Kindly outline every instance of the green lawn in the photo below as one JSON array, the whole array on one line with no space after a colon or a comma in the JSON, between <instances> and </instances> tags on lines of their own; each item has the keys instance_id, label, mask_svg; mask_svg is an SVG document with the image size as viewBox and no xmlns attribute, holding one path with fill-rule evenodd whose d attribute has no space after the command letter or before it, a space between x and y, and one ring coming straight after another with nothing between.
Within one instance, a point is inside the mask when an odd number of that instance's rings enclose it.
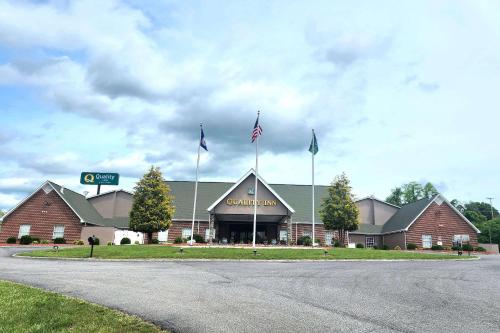
<instances>
[{"instance_id":1,"label":"green lawn","mask_svg":"<svg viewBox=\"0 0 500 333\"><path fill-rule=\"evenodd\" d=\"M35 332L83 332L87 333L96 332L132 332L165 332L153 325L145 322L138 318L107 308L77 299L6 281L0 281L0 332L24 333Z\"/></svg>"},{"instance_id":2,"label":"green lawn","mask_svg":"<svg viewBox=\"0 0 500 333\"><path fill-rule=\"evenodd\" d=\"M454 255L450 255L427 253L423 253L366 249L350 249L340 248L330 249L325 257L323 249L307 249L259 248L255 257L251 248L219 248L183 247L183 253L180 252L180 247L147 245L130 245L128 246L98 246L94 247L94 257L102 259L152 259L156 258L185 259L260 259L268 260L273 259L319 259L323 260L334 259L456 259L460 257ZM86 258L89 256L90 248L87 246L73 248L61 249L57 252L53 250L41 250L18 254L22 256L49 257ZM467 256L463 256L464 259L471 258Z\"/></svg>"}]
</instances>

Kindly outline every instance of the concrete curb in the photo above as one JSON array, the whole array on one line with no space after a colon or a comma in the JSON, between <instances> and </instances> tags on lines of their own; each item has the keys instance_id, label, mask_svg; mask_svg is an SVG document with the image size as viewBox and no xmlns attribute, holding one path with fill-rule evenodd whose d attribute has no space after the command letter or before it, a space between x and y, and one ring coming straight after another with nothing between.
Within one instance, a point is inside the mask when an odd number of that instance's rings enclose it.
<instances>
[{"instance_id":1,"label":"concrete curb","mask_svg":"<svg viewBox=\"0 0 500 333\"><path fill-rule=\"evenodd\" d=\"M145 258L141 259L111 259L89 258L79 258L47 257L17 256L19 255L13 253L12 257L20 258L44 260L61 260L78 261L101 262L185 262L233 262L279 262L283 263L294 262L409 262L416 261L414 262L459 261L471 261L480 260L480 257L475 257L458 259L214 259L192 258L179 259L169 258L157 258L149 259Z\"/></svg>"}]
</instances>

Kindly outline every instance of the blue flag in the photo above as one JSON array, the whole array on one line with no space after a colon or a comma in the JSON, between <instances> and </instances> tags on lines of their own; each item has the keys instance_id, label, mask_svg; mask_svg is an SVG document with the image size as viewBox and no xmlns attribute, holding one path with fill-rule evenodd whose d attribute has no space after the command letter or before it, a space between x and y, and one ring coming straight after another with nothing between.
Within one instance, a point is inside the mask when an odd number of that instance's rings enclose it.
<instances>
[{"instance_id":1,"label":"blue flag","mask_svg":"<svg viewBox=\"0 0 500 333\"><path fill-rule=\"evenodd\" d=\"M206 143L205 138L204 132L202 126L200 125L201 134L200 135L200 146L207 151L208 151Z\"/></svg>"}]
</instances>

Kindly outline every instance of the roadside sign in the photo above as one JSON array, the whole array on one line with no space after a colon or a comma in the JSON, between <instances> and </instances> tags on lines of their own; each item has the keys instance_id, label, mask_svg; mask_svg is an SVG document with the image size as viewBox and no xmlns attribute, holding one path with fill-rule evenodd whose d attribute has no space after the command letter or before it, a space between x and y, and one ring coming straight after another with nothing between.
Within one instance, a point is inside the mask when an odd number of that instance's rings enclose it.
<instances>
[{"instance_id":1,"label":"roadside sign","mask_svg":"<svg viewBox=\"0 0 500 333\"><path fill-rule=\"evenodd\" d=\"M117 173L110 173L88 172L82 172L81 174L80 183L86 185L118 185L119 183L119 174Z\"/></svg>"}]
</instances>

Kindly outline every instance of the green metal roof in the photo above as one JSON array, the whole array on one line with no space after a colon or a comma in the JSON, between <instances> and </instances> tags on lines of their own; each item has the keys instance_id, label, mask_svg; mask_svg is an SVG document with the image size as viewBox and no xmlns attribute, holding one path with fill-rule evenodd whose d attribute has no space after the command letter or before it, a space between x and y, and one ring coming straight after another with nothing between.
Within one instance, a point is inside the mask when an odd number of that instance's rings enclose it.
<instances>
[{"instance_id":1,"label":"green metal roof","mask_svg":"<svg viewBox=\"0 0 500 333\"><path fill-rule=\"evenodd\" d=\"M293 222L311 222L312 203L311 200L311 185L306 185L269 184L279 196L289 204L296 211L292 216ZM176 207L174 218L180 220L192 220L192 214L195 182L189 181L165 181L170 188L171 193L174 197L174 204ZM196 220L208 220L209 216L207 208L211 205L221 196L232 187L236 183L224 182L199 182L196 213ZM315 219L320 224L321 220L318 213L321 206L322 198L326 196L327 190L327 186L315 186L315 196L316 214Z\"/></svg>"},{"instance_id":2,"label":"green metal roof","mask_svg":"<svg viewBox=\"0 0 500 333\"><path fill-rule=\"evenodd\" d=\"M80 217L84 222L92 224L102 225L102 217L87 199L82 195L67 188L64 188L63 193L61 193L61 186L53 182L49 182L58 193L68 204Z\"/></svg>"},{"instance_id":3,"label":"green metal roof","mask_svg":"<svg viewBox=\"0 0 500 333\"><path fill-rule=\"evenodd\" d=\"M406 229L419 214L434 200L436 196L429 198L425 198L417 201L413 203L402 206L384 225L382 229L382 233L387 233L401 230Z\"/></svg>"}]
</instances>

